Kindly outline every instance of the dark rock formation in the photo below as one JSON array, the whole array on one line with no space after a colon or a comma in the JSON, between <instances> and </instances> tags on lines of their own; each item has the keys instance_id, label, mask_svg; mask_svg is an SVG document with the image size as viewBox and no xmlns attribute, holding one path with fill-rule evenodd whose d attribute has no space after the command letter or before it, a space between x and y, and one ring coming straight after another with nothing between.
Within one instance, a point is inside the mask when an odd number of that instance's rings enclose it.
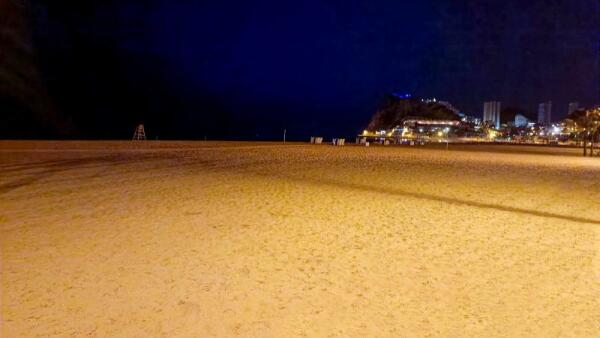
<instances>
[{"instance_id":1,"label":"dark rock formation","mask_svg":"<svg viewBox=\"0 0 600 338\"><path fill-rule=\"evenodd\" d=\"M459 115L438 102L428 102L424 101L419 98L403 98L392 95L387 95L377 111L372 118L367 128L370 131L390 129L402 124L403 120L407 118L417 118L433 120L460 120Z\"/></svg>"}]
</instances>

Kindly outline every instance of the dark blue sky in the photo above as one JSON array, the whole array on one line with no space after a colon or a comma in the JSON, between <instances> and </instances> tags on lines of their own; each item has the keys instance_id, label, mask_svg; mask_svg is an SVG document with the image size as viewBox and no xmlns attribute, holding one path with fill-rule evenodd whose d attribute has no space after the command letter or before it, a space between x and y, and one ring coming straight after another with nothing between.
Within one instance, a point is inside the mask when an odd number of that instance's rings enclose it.
<instances>
[{"instance_id":1,"label":"dark blue sky","mask_svg":"<svg viewBox=\"0 0 600 338\"><path fill-rule=\"evenodd\" d=\"M484 100L501 100L504 107L517 107L533 114L539 101L553 100L556 117L563 117L569 101L578 101L585 105L598 104L600 89L600 2L596 0L548 1L488 1L475 4L471 1L202 1L122 1L85 1L77 5L48 1L34 1L34 39L43 79L58 107L86 133L96 137L120 137L136 120L145 121L148 129L165 138L237 137L248 138L275 137L284 126L292 136L303 137L316 134L349 136L363 129L383 95L390 92L410 92L416 95L447 100L469 114L480 115Z\"/></svg>"}]
</instances>

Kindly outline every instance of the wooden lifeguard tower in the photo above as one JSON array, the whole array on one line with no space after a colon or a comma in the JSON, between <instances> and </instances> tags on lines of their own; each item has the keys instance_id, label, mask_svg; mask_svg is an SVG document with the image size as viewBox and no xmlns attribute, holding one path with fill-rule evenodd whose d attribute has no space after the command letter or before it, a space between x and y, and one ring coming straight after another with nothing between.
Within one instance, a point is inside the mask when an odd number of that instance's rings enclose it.
<instances>
[{"instance_id":1,"label":"wooden lifeguard tower","mask_svg":"<svg viewBox=\"0 0 600 338\"><path fill-rule=\"evenodd\" d=\"M145 125L141 124L139 125L138 125L134 132L134 134L132 140L136 141L145 140L146 140L146 136L144 126Z\"/></svg>"}]
</instances>

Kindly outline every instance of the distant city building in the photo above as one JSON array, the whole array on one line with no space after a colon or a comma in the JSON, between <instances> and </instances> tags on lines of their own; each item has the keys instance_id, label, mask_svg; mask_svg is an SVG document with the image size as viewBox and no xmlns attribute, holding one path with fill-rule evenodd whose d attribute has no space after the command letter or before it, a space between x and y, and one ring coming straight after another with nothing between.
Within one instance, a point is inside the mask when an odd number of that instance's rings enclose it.
<instances>
[{"instance_id":1,"label":"distant city building","mask_svg":"<svg viewBox=\"0 0 600 338\"><path fill-rule=\"evenodd\" d=\"M483 122L489 122L496 128L500 128L500 118L501 106L501 102L497 101L490 101L484 103Z\"/></svg>"},{"instance_id":2,"label":"distant city building","mask_svg":"<svg viewBox=\"0 0 600 338\"><path fill-rule=\"evenodd\" d=\"M471 123L475 125L481 125L481 118L477 118L466 114L461 112L458 113L462 122Z\"/></svg>"},{"instance_id":3,"label":"distant city building","mask_svg":"<svg viewBox=\"0 0 600 338\"><path fill-rule=\"evenodd\" d=\"M549 101L548 102L544 102L539 104L538 111L538 123L541 125L547 126L551 124L552 110L552 103L553 102Z\"/></svg>"},{"instance_id":4,"label":"distant city building","mask_svg":"<svg viewBox=\"0 0 600 338\"><path fill-rule=\"evenodd\" d=\"M520 127L525 127L527 126L529 122L528 118L520 114L516 114L515 117L514 122L515 126Z\"/></svg>"},{"instance_id":5,"label":"distant city building","mask_svg":"<svg viewBox=\"0 0 600 338\"><path fill-rule=\"evenodd\" d=\"M570 102L568 106L568 114L570 114L574 112L579 109L579 103L577 102Z\"/></svg>"}]
</instances>

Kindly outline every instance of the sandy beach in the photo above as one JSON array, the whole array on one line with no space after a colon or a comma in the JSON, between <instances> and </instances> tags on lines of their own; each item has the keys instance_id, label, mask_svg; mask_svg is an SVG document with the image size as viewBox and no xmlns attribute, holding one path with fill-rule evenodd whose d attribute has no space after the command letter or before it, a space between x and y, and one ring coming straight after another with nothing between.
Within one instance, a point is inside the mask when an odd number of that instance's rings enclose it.
<instances>
[{"instance_id":1,"label":"sandy beach","mask_svg":"<svg viewBox=\"0 0 600 338\"><path fill-rule=\"evenodd\" d=\"M0 141L0 207L1 337L10 337L402 337L593 337L600 333L600 158L576 157L577 149L487 146L450 146L450 150L402 147L338 147L301 144L189 142L28 142Z\"/></svg>"}]
</instances>

